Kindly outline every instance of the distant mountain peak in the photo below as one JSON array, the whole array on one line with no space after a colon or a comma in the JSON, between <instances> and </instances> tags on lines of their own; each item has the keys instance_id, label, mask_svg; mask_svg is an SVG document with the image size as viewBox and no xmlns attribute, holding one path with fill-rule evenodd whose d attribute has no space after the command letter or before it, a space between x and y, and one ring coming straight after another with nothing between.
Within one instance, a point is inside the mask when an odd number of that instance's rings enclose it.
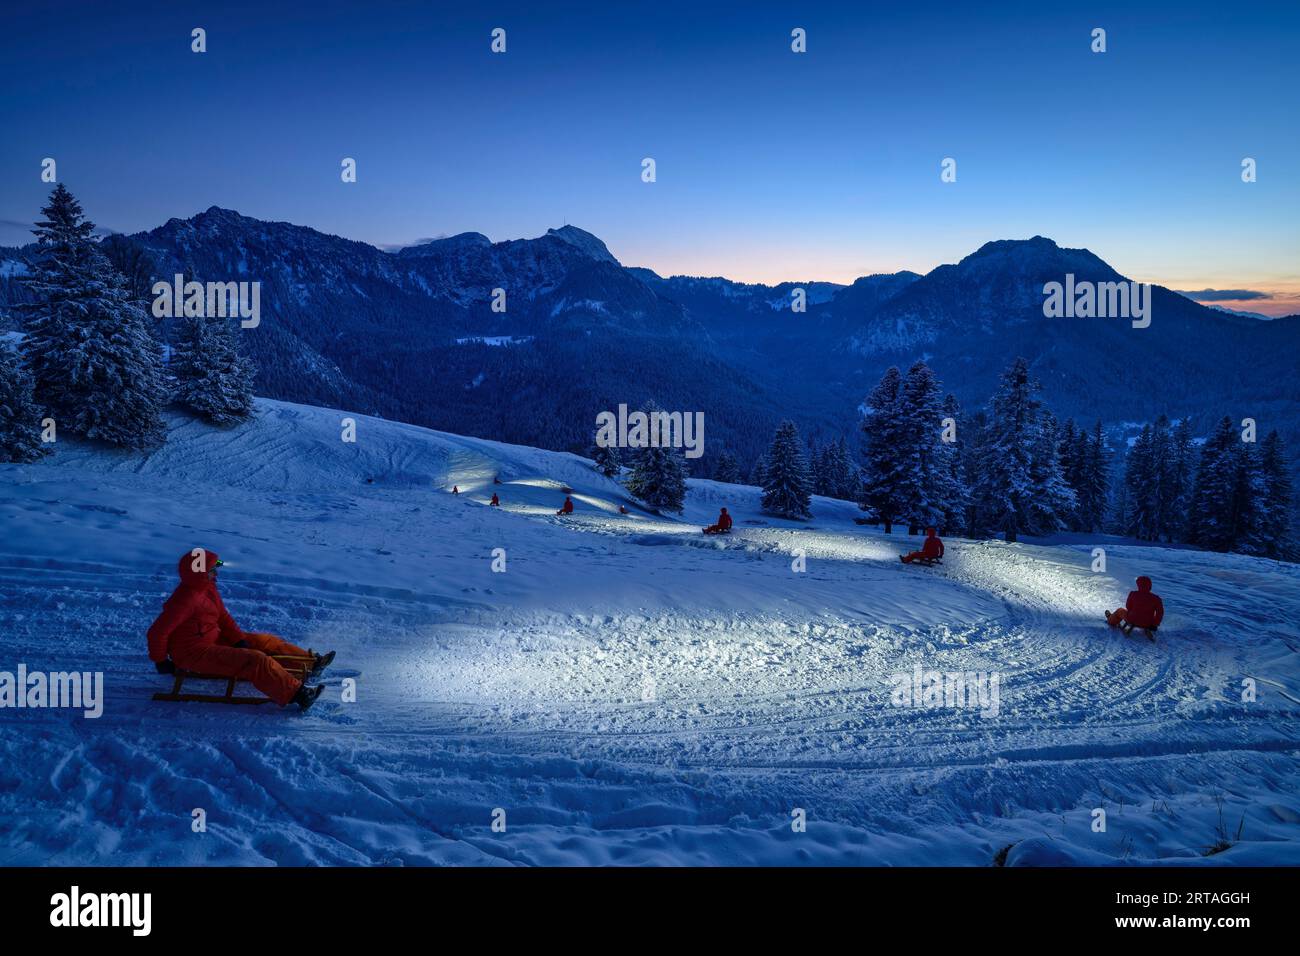
<instances>
[{"instance_id":1,"label":"distant mountain peak","mask_svg":"<svg viewBox=\"0 0 1300 956\"><path fill-rule=\"evenodd\" d=\"M611 254L603 241L593 234L572 225L565 225L557 229L548 229L546 235L558 238L575 247L592 258L616 265L621 265L615 257Z\"/></svg>"},{"instance_id":2,"label":"distant mountain peak","mask_svg":"<svg viewBox=\"0 0 1300 956\"><path fill-rule=\"evenodd\" d=\"M1051 239L1040 235L1036 235L1028 239L1011 239L995 240L984 243L979 249L963 258L963 262L982 258L1008 254L1023 255L1027 253L1042 255L1060 251L1058 244Z\"/></svg>"}]
</instances>

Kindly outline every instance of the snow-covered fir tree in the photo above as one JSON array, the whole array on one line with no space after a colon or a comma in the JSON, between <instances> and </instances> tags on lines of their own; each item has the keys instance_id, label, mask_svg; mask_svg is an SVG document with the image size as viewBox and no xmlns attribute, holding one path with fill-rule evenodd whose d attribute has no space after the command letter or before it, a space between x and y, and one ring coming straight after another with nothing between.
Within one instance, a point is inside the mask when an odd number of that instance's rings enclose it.
<instances>
[{"instance_id":1,"label":"snow-covered fir tree","mask_svg":"<svg viewBox=\"0 0 1300 956\"><path fill-rule=\"evenodd\" d=\"M713 480L720 482L738 484L742 482L742 478L739 463L733 454L724 449L719 454L714 471Z\"/></svg>"},{"instance_id":2,"label":"snow-covered fir tree","mask_svg":"<svg viewBox=\"0 0 1300 956\"><path fill-rule=\"evenodd\" d=\"M62 184L56 186L36 228L39 258L26 280L35 301L22 306L27 330L22 349L33 377L35 395L60 430L132 448L144 448L162 442L165 432L160 413L165 394L159 350L145 312L92 241L93 223L86 220L78 202Z\"/></svg>"},{"instance_id":3,"label":"snow-covered fir tree","mask_svg":"<svg viewBox=\"0 0 1300 956\"><path fill-rule=\"evenodd\" d=\"M1123 516L1123 533L1141 540L1156 540L1158 532L1159 471L1156 444L1151 425L1145 425L1134 440L1125 458L1125 512Z\"/></svg>"},{"instance_id":4,"label":"snow-covered fir tree","mask_svg":"<svg viewBox=\"0 0 1300 956\"><path fill-rule=\"evenodd\" d=\"M596 470L606 477L615 477L620 473L622 465L619 449L613 445L604 446L596 442L593 438L590 454Z\"/></svg>"},{"instance_id":5,"label":"snow-covered fir tree","mask_svg":"<svg viewBox=\"0 0 1300 956\"><path fill-rule=\"evenodd\" d=\"M811 494L820 495L827 495L825 472L827 446L817 444L810 441L807 447L805 458L808 464L808 486Z\"/></svg>"},{"instance_id":6,"label":"snow-covered fir tree","mask_svg":"<svg viewBox=\"0 0 1300 956\"><path fill-rule=\"evenodd\" d=\"M1208 549L1218 551L1231 551L1236 543L1240 461L1240 442L1232 418L1224 416L1203 446L1193 492L1192 521L1192 542Z\"/></svg>"},{"instance_id":7,"label":"snow-covered fir tree","mask_svg":"<svg viewBox=\"0 0 1300 956\"><path fill-rule=\"evenodd\" d=\"M1041 386L1030 375L1027 361L1019 356L1002 375L998 390L992 399L987 434L987 445L984 497L990 510L991 527L1004 533L1007 541L1015 542L1021 530L1032 534L1032 499L1035 492L1034 455L1041 433L1041 404L1036 396Z\"/></svg>"},{"instance_id":8,"label":"snow-covered fir tree","mask_svg":"<svg viewBox=\"0 0 1300 956\"><path fill-rule=\"evenodd\" d=\"M1235 488L1233 509L1235 526L1232 550L1249 555L1263 555L1267 549L1268 530L1267 525L1268 513L1266 487L1261 458L1254 443L1241 443L1237 458L1237 479Z\"/></svg>"},{"instance_id":9,"label":"snow-covered fir tree","mask_svg":"<svg viewBox=\"0 0 1300 956\"><path fill-rule=\"evenodd\" d=\"M763 512L787 519L806 519L811 517L811 502L808 463L796 427L792 421L786 420L778 426L766 458L762 503Z\"/></svg>"},{"instance_id":10,"label":"snow-covered fir tree","mask_svg":"<svg viewBox=\"0 0 1300 956\"><path fill-rule=\"evenodd\" d=\"M37 460L45 451L40 435L42 414L34 399L32 378L23 365L20 357L4 343L0 341L0 462L25 463Z\"/></svg>"},{"instance_id":11,"label":"snow-covered fir tree","mask_svg":"<svg viewBox=\"0 0 1300 956\"><path fill-rule=\"evenodd\" d=\"M864 455L859 503L864 510L877 517L883 524L886 533L892 533L893 522L907 519L909 469L903 455L907 427L902 408L902 375L897 367L890 367L866 399L864 416L861 426L864 436Z\"/></svg>"},{"instance_id":12,"label":"snow-covered fir tree","mask_svg":"<svg viewBox=\"0 0 1300 956\"><path fill-rule=\"evenodd\" d=\"M1033 489L1029 504L1029 529L1035 534L1045 534L1065 529L1077 505L1075 492L1064 479L1059 456L1058 424L1054 415L1045 409L1041 413L1038 430L1031 455L1031 477Z\"/></svg>"},{"instance_id":13,"label":"snow-covered fir tree","mask_svg":"<svg viewBox=\"0 0 1300 956\"><path fill-rule=\"evenodd\" d=\"M940 503L942 511L941 527L949 533L966 529L966 513L970 499L962 440L963 432L961 408L955 396L950 393L945 398L942 407L943 417L957 423L956 441L949 443L940 442L940 466L944 473L945 480L940 492Z\"/></svg>"},{"instance_id":14,"label":"snow-covered fir tree","mask_svg":"<svg viewBox=\"0 0 1300 956\"><path fill-rule=\"evenodd\" d=\"M1168 541L1183 541L1187 539L1195 466L1195 446L1190 419L1185 416L1169 434L1167 457L1161 488L1161 509L1163 529Z\"/></svg>"},{"instance_id":15,"label":"snow-covered fir tree","mask_svg":"<svg viewBox=\"0 0 1300 956\"><path fill-rule=\"evenodd\" d=\"M1110 453L1106 445L1102 423L1097 419L1091 437L1081 428L1078 435L1076 455L1079 463L1079 483L1076 487L1076 530L1088 532L1099 531L1105 525L1111 481Z\"/></svg>"},{"instance_id":16,"label":"snow-covered fir tree","mask_svg":"<svg viewBox=\"0 0 1300 956\"><path fill-rule=\"evenodd\" d=\"M687 490L685 465L680 450L667 447L648 446L636 450L631 469L625 481L627 490L651 508L658 511L682 511ZM649 404L643 409L649 417L659 411L655 405Z\"/></svg>"},{"instance_id":17,"label":"snow-covered fir tree","mask_svg":"<svg viewBox=\"0 0 1300 956\"><path fill-rule=\"evenodd\" d=\"M977 409L964 420L961 428L959 445L963 477L966 483L967 501L965 510L964 531L969 537L983 537L992 534L995 507L992 499L990 474L990 436L987 409Z\"/></svg>"},{"instance_id":18,"label":"snow-covered fir tree","mask_svg":"<svg viewBox=\"0 0 1300 956\"><path fill-rule=\"evenodd\" d=\"M857 467L851 458L846 440L842 437L835 442L827 444L823 450L822 472L825 490L821 493L829 497L849 501L857 500L858 486Z\"/></svg>"},{"instance_id":19,"label":"snow-covered fir tree","mask_svg":"<svg viewBox=\"0 0 1300 956\"><path fill-rule=\"evenodd\" d=\"M1260 554L1275 559L1292 559L1295 555L1292 530L1294 522L1291 468L1287 453L1280 435L1274 429L1265 439L1261 446L1261 471L1263 476L1264 494L1261 546Z\"/></svg>"},{"instance_id":20,"label":"snow-covered fir tree","mask_svg":"<svg viewBox=\"0 0 1300 956\"><path fill-rule=\"evenodd\" d=\"M253 370L250 362L238 352L232 320L222 317L187 316L179 320L169 366L176 380L174 401L218 426L232 425L248 418L253 412Z\"/></svg>"},{"instance_id":21,"label":"snow-covered fir tree","mask_svg":"<svg viewBox=\"0 0 1300 956\"><path fill-rule=\"evenodd\" d=\"M953 448L943 441L941 386L931 369L922 361L916 361L909 370L901 385L899 445L898 450L904 465L900 490L903 503L899 516L908 520L909 532L914 534L921 528L935 526L945 530L944 519L960 496L953 484L952 464Z\"/></svg>"}]
</instances>

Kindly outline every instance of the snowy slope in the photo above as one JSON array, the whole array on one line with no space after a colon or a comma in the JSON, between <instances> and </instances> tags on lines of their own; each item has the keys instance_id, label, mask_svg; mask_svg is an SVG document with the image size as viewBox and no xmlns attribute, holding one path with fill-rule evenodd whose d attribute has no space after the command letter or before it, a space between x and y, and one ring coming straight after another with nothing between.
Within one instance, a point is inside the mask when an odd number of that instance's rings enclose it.
<instances>
[{"instance_id":1,"label":"snowy slope","mask_svg":"<svg viewBox=\"0 0 1300 956\"><path fill-rule=\"evenodd\" d=\"M257 421L222 432L176 416L167 446L145 457L64 443L47 462L0 468L0 670L103 670L108 701L98 721L60 710L0 710L0 864L853 863L932 864L1051 863L1300 863L1300 631L1300 590L1294 565L1089 539L1022 545L952 541L944 568L902 567L896 556L916 540L855 525L853 505L817 499L808 525L764 519L755 489L694 480L682 519L648 515L579 457L460 437L357 415L357 443L340 442L342 412L262 400ZM178 554L200 544L222 553L225 600L241 625L340 654L323 699L310 713L150 702L165 682L146 660L143 634L172 587ZM998 714L891 706L891 675L923 668L1001 674ZM1151 574L1170 611L1158 643L1122 638L1099 621L1140 572ZM698 533L725 503L736 517L736 534L724 541ZM573 487L578 514L557 519L563 486ZM1207 857L1222 828L1233 838L1241 825L1240 843ZM359 701L340 701L341 677L357 677ZM1108 572L1089 570L1095 545L1108 548ZM1244 677L1258 679L1258 702L1240 702ZM207 810L208 832L191 833L191 810ZM1107 810L1107 832L1092 832L1093 808ZM807 812L807 833L791 831L793 809ZM507 571L492 572L492 549L505 548ZM490 829L494 808L507 811L506 833ZM791 570L796 548L806 553L807 573Z\"/></svg>"}]
</instances>

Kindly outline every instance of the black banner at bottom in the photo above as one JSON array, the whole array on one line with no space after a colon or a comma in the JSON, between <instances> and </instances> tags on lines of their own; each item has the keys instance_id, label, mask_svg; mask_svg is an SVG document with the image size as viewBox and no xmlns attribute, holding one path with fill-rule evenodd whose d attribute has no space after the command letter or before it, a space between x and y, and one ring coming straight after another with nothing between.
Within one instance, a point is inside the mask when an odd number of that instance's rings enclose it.
<instances>
[{"instance_id":1,"label":"black banner at bottom","mask_svg":"<svg viewBox=\"0 0 1300 956\"><path fill-rule=\"evenodd\" d=\"M0 921L7 940L77 934L79 942L142 939L215 941L249 933L263 947L317 939L329 948L350 941L375 943L377 932L399 934L462 927L469 935L486 929L495 945L509 937L532 943L581 939L591 931L649 943L659 936L679 937L686 919L703 934L733 940L849 928L854 934L899 933L971 941L981 933L1046 932L1071 940L1101 936L1183 939L1194 934L1226 942L1259 930L1272 934L1295 925L1295 868L1027 869L499 869L162 868L136 869L49 868L0 870Z\"/></svg>"}]
</instances>

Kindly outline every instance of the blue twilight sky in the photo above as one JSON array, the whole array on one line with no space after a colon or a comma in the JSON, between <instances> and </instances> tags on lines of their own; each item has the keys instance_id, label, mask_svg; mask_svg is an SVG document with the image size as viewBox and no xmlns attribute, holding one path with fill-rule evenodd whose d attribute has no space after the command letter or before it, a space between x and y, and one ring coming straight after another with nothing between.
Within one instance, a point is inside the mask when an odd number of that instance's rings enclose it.
<instances>
[{"instance_id":1,"label":"blue twilight sky","mask_svg":"<svg viewBox=\"0 0 1300 956\"><path fill-rule=\"evenodd\" d=\"M602 4L390 2L5 2L0 31L0 244L21 242L49 187L39 181L40 161L47 156L96 222L115 231L137 231L217 205L383 245L471 230L499 239L534 236L567 221L598 234L623 262L669 273L718 274L749 281L832 279L952 262L991 239L1047 235L1063 245L1088 247L1132 277L1184 289L1250 290L1273 298L1227 297L1222 304L1276 314L1300 311L1300 3L833 3L606 2ZM340 182L341 158L357 159L358 183ZM1258 160L1258 183L1241 183L1242 157ZM807 29L808 53L790 52L792 28ZM189 52L193 27L206 28L208 52ZM957 183L940 183L940 161L957 159ZM490 53L491 29L507 30L507 53ZM1107 53L1090 52L1092 28L1107 29ZM641 182L642 158L657 160L658 182Z\"/></svg>"}]
</instances>

